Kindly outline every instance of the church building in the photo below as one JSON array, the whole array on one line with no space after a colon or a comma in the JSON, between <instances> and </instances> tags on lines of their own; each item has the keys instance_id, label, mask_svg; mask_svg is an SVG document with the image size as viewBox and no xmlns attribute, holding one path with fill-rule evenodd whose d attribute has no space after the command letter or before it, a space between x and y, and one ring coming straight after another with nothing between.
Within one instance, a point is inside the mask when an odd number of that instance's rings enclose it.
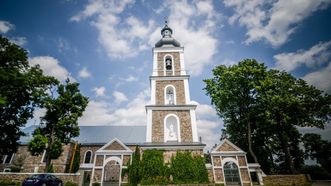
<instances>
[{"instance_id":1,"label":"church building","mask_svg":"<svg viewBox=\"0 0 331 186\"><path fill-rule=\"evenodd\" d=\"M187 151L194 155L203 156L203 150L205 146L199 139L195 111L197 106L190 101L189 80L190 76L185 71L184 48L172 37L173 31L166 23L161 31L161 38L155 45L152 51L153 60L152 62L153 68L150 78L151 104L145 106L147 118L146 126L80 126L80 136L74 139L77 143L72 143L65 146L61 157L53 162L55 172L63 172L72 166L72 161L75 151L80 143L80 164L79 171L81 174L81 181L82 185L91 185L94 183L101 183L101 185L105 185L110 182L120 184L128 182L128 178L127 171L122 171L128 168L132 160L132 155L136 146L139 146L142 152L148 149L162 149L165 163L170 162L172 156L175 156L177 151ZM227 140L221 142L218 146L211 151L212 166L209 170L211 182L228 184L251 185L251 177L250 173L259 169L258 165L250 166L247 161L246 157L246 153ZM4 158L0 167L1 171L19 159L24 159L21 172L43 172L45 167L44 156L31 156L27 150L27 142L31 140L31 136L21 138L21 145L15 154L3 156ZM25 130L31 134L36 126L31 126Z\"/></svg>"}]
</instances>

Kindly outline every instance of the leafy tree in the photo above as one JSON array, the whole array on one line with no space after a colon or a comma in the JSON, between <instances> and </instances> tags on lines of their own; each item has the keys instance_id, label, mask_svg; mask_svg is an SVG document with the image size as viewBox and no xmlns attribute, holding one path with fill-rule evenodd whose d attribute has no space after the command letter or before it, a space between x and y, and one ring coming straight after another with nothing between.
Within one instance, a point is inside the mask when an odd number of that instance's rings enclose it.
<instances>
[{"instance_id":1,"label":"leafy tree","mask_svg":"<svg viewBox=\"0 0 331 186\"><path fill-rule=\"evenodd\" d=\"M128 168L129 170L129 181L130 185L134 185L132 186L138 185L141 179L140 166L140 150L138 146L137 145L134 153L132 157L132 161L131 166L130 164Z\"/></svg>"},{"instance_id":2,"label":"leafy tree","mask_svg":"<svg viewBox=\"0 0 331 186\"><path fill-rule=\"evenodd\" d=\"M305 127L316 127L323 128L325 124L329 121L331 100L329 95L323 95L321 91L312 86L307 85L305 81L301 79L297 79L291 75L285 72L281 72L277 70L269 70L267 75L264 80L261 87L257 87L261 101L262 108L265 108L264 112L268 126L274 130L274 140L278 140L282 151L283 160L286 166L283 168L291 173L293 173L299 168L302 161L303 161L302 154L298 147L299 143L300 135L297 130L296 126ZM297 153L294 157L293 153Z\"/></svg>"},{"instance_id":3,"label":"leafy tree","mask_svg":"<svg viewBox=\"0 0 331 186\"><path fill-rule=\"evenodd\" d=\"M82 114L86 107L88 102L88 98L83 96L80 92L78 83L71 83L68 79L65 85L61 84L57 86L57 96L52 95L44 99L43 105L46 109L46 114L41 119L41 126L35 130L33 140L28 143L29 150L33 154L41 154L46 149L46 168L50 165L52 159L57 159L61 155L62 151L62 143L66 144L70 142L70 139L79 135L79 129L77 121Z\"/></svg>"},{"instance_id":4,"label":"leafy tree","mask_svg":"<svg viewBox=\"0 0 331 186\"><path fill-rule=\"evenodd\" d=\"M317 161L317 163L321 164L321 166L330 172L331 172L331 166L330 168L331 162L331 142L325 141L327 140L322 140L320 134L308 133L303 136L302 140L304 144L305 150L305 156L306 158L310 157L312 159L316 159Z\"/></svg>"},{"instance_id":5,"label":"leafy tree","mask_svg":"<svg viewBox=\"0 0 331 186\"><path fill-rule=\"evenodd\" d=\"M205 90L210 97L213 105L215 105L218 115L224 119L224 123L228 134L230 134L230 139L240 146L243 147L247 147L248 151L254 162L258 162L257 158L252 147L252 127L255 127L259 116L259 112L256 87L260 85L266 74L266 67L262 64L257 63L254 59L247 59L245 60L238 63L240 64L229 67L221 65L212 70L214 76L213 78L204 80L206 84Z\"/></svg>"},{"instance_id":6,"label":"leafy tree","mask_svg":"<svg viewBox=\"0 0 331 186\"><path fill-rule=\"evenodd\" d=\"M6 154L17 151L19 137L25 134L20 130L26 123L28 119L32 117L34 109L40 104L42 99L47 95L46 92L47 88L57 83L56 79L52 77L44 76L39 66L30 67L27 56L28 54L26 50L12 43L7 39L0 35L0 154Z\"/></svg>"},{"instance_id":7,"label":"leafy tree","mask_svg":"<svg viewBox=\"0 0 331 186\"><path fill-rule=\"evenodd\" d=\"M256 153L260 159L259 161L264 169L271 171L278 167L282 170L287 170L293 174L303 163L303 153L299 149L300 135L296 127L316 127L323 128L326 123L330 120L330 112L331 97L319 90L307 84L304 80L298 79L287 73L274 70L267 70L265 66L252 59L245 59L237 64L229 67L221 65L213 69L213 78L205 80L206 85L205 89L207 93L211 98L212 104L215 105L217 112L224 120L224 124L226 128L226 133L229 137L229 139L245 150L248 150L253 161L257 162Z\"/></svg>"}]
</instances>

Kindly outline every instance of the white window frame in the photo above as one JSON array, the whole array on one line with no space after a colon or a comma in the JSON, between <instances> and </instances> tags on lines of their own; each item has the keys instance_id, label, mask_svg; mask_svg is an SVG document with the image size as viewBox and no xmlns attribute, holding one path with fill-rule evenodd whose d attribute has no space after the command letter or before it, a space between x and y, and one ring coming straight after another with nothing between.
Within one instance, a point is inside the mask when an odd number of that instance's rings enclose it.
<instances>
[{"instance_id":1,"label":"white window frame","mask_svg":"<svg viewBox=\"0 0 331 186\"><path fill-rule=\"evenodd\" d=\"M93 152L91 150L87 150L84 155L83 164L91 164L92 162ZM85 163L86 158L86 154L89 152L91 152L91 154L89 163Z\"/></svg>"},{"instance_id":2,"label":"white window frame","mask_svg":"<svg viewBox=\"0 0 331 186\"><path fill-rule=\"evenodd\" d=\"M12 156L8 164L9 164L11 164L13 160L13 158L15 154L16 153L12 153ZM8 155L5 155L2 163L5 164L6 164L8 163L5 163L7 159Z\"/></svg>"}]
</instances>

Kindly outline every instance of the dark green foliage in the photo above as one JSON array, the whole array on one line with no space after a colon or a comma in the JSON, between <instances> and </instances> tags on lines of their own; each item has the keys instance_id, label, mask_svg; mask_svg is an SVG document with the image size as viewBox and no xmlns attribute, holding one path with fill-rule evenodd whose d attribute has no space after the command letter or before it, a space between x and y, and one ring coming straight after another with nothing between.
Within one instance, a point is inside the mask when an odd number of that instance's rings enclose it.
<instances>
[{"instance_id":1,"label":"dark green foliage","mask_svg":"<svg viewBox=\"0 0 331 186\"><path fill-rule=\"evenodd\" d=\"M93 183L92 186L100 186L102 184L98 183Z\"/></svg>"},{"instance_id":2,"label":"dark green foliage","mask_svg":"<svg viewBox=\"0 0 331 186\"><path fill-rule=\"evenodd\" d=\"M34 139L30 142L29 147L29 151L33 154L41 154L41 150L46 150L46 167L50 164L52 159L56 159L61 155L62 151L62 143L66 144L70 142L71 138L78 136L79 134L78 118L82 115L86 107L88 102L88 98L83 96L80 92L78 83L71 83L68 78L65 84L61 84L57 86L57 95L55 98L53 95L49 96L43 100L43 105L46 109L46 114L41 118L42 120L41 126L37 128L34 134ZM37 133L47 138L47 146L41 143L38 137ZM38 146L39 143L42 146Z\"/></svg>"},{"instance_id":3,"label":"dark green foliage","mask_svg":"<svg viewBox=\"0 0 331 186\"><path fill-rule=\"evenodd\" d=\"M137 145L134 153L132 157L132 162L130 166L129 164L128 171L129 177L129 181L130 185L137 185L140 181L141 177L140 168L140 150L138 146Z\"/></svg>"},{"instance_id":4,"label":"dark green foliage","mask_svg":"<svg viewBox=\"0 0 331 186\"><path fill-rule=\"evenodd\" d=\"M28 62L27 51L20 47L12 43L7 39L0 35L0 124L0 154L8 154L17 150L19 138L24 135L21 129L26 124L27 120L33 116L33 112L36 107L40 106L41 100L47 95L46 91L48 87L57 83L56 79L52 77L44 76L39 66L30 67Z\"/></svg>"},{"instance_id":5,"label":"dark green foliage","mask_svg":"<svg viewBox=\"0 0 331 186\"><path fill-rule=\"evenodd\" d=\"M10 180L0 180L0 186L20 186L21 184L22 183Z\"/></svg>"},{"instance_id":6,"label":"dark green foliage","mask_svg":"<svg viewBox=\"0 0 331 186\"><path fill-rule=\"evenodd\" d=\"M140 164L141 170L140 168L141 174L141 184L165 184L169 182L169 174L168 167L164 165L163 151L157 150L145 150L143 153L142 159Z\"/></svg>"},{"instance_id":7,"label":"dark green foliage","mask_svg":"<svg viewBox=\"0 0 331 186\"><path fill-rule=\"evenodd\" d=\"M308 133L303 136L302 140L304 144L305 150L305 157L307 158L316 159L319 164L325 169L330 172L331 172L331 142L324 140L322 140L320 134Z\"/></svg>"},{"instance_id":8,"label":"dark green foliage","mask_svg":"<svg viewBox=\"0 0 331 186\"><path fill-rule=\"evenodd\" d=\"M46 172L51 173L55 172L54 171L53 164L51 163L47 166L46 167Z\"/></svg>"},{"instance_id":9,"label":"dark green foliage","mask_svg":"<svg viewBox=\"0 0 331 186\"><path fill-rule=\"evenodd\" d=\"M213 78L205 80L206 85L205 89L217 111L218 115L223 118L226 129L223 135L228 137L234 143L244 150L248 152L248 161L259 162L266 173L282 172L283 173L294 173L303 165L303 152L299 149L299 145L301 137L296 127L314 127L323 128L330 119L331 109L331 96L324 93L314 87L308 85L305 81L298 79L287 73L274 70L267 70L267 67L253 59L245 59L237 64L229 67L221 65L213 69Z\"/></svg>"},{"instance_id":10,"label":"dark green foliage","mask_svg":"<svg viewBox=\"0 0 331 186\"><path fill-rule=\"evenodd\" d=\"M77 145L77 148L74 156L72 168L71 173L75 173L79 170L80 162L80 145Z\"/></svg>"},{"instance_id":11,"label":"dark green foliage","mask_svg":"<svg viewBox=\"0 0 331 186\"><path fill-rule=\"evenodd\" d=\"M301 169L301 173L308 174L309 174L312 180L330 180L331 178L331 173L322 167L321 167L317 165L313 166L305 166Z\"/></svg>"},{"instance_id":12,"label":"dark green foliage","mask_svg":"<svg viewBox=\"0 0 331 186\"><path fill-rule=\"evenodd\" d=\"M65 183L64 186L78 186L78 184L70 181L69 181Z\"/></svg>"},{"instance_id":13,"label":"dark green foliage","mask_svg":"<svg viewBox=\"0 0 331 186\"><path fill-rule=\"evenodd\" d=\"M199 156L192 157L191 153L187 152L183 153L177 152L176 156L172 157L171 164L171 175L172 173L174 183L178 184L185 183L208 183L208 174L207 170L205 166L204 158Z\"/></svg>"}]
</instances>

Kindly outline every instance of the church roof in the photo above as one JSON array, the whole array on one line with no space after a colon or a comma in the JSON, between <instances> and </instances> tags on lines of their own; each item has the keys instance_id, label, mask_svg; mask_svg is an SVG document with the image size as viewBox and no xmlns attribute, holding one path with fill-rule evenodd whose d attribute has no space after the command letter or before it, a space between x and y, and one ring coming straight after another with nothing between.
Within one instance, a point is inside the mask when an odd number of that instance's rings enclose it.
<instances>
[{"instance_id":1,"label":"church roof","mask_svg":"<svg viewBox=\"0 0 331 186\"><path fill-rule=\"evenodd\" d=\"M116 138L123 142L123 143L130 144L144 143L146 139L146 126L80 126L80 133L79 137L74 138L73 140L77 141L82 144L103 144L107 143L113 139ZM34 130L37 126L35 125L23 129L23 132L28 135L20 138L20 144L27 144L32 138L32 134Z\"/></svg>"},{"instance_id":2,"label":"church roof","mask_svg":"<svg viewBox=\"0 0 331 186\"><path fill-rule=\"evenodd\" d=\"M172 32L172 30L168 25L167 21L166 21L164 26L161 31L162 38L155 44L155 47L171 46L176 47L180 47L180 43L172 37L173 30ZM169 31L167 34L166 31Z\"/></svg>"}]
</instances>

